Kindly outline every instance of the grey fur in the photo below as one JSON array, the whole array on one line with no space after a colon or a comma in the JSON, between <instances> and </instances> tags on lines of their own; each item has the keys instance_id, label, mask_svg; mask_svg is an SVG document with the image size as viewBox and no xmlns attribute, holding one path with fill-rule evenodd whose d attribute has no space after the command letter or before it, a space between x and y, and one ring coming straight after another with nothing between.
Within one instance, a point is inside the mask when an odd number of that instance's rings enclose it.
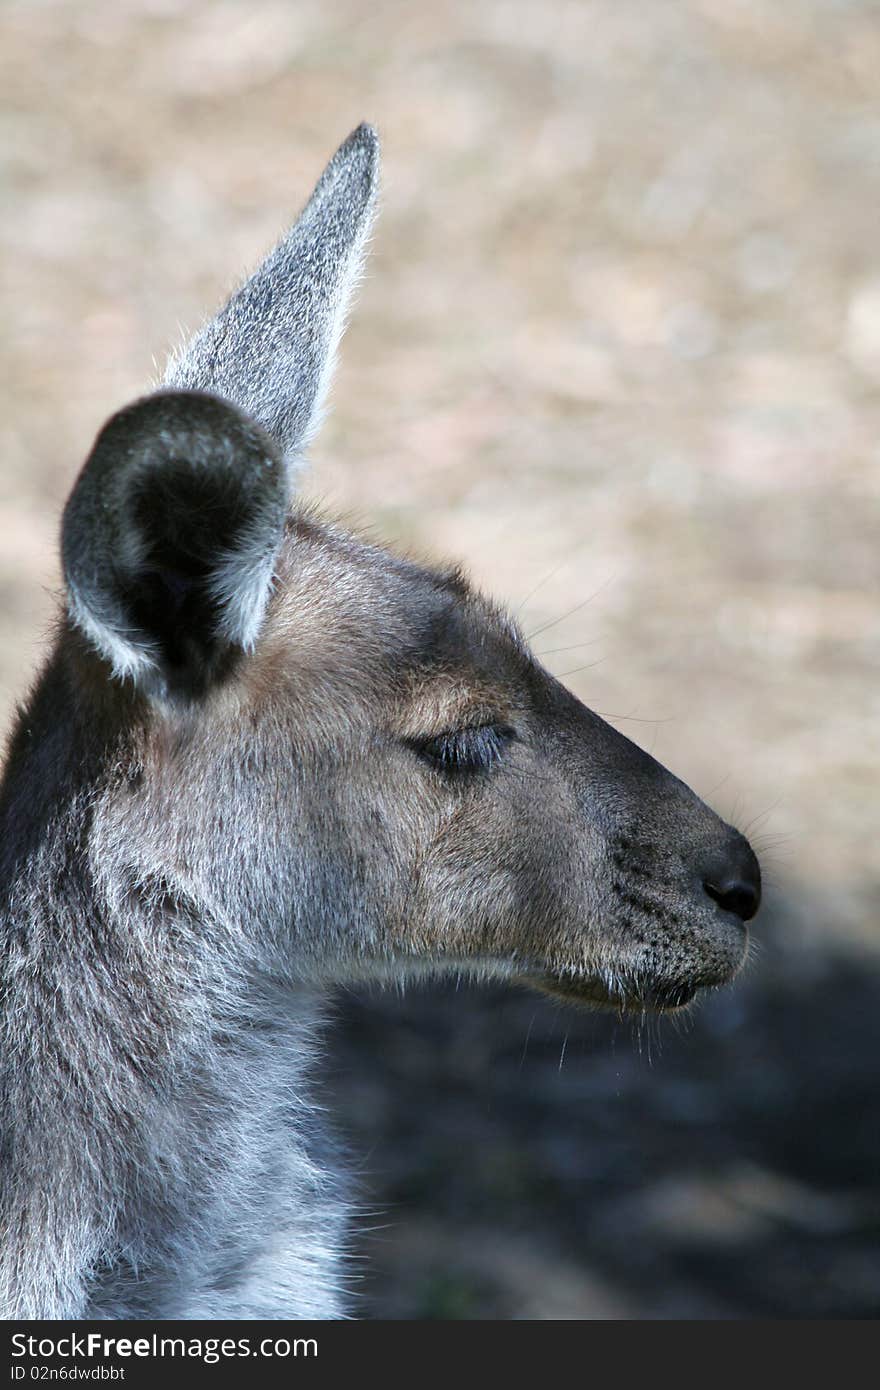
<instances>
[{"instance_id":1,"label":"grey fur","mask_svg":"<svg viewBox=\"0 0 880 1390\"><path fill-rule=\"evenodd\" d=\"M237 403L275 437L290 460L310 441L317 428L353 288L359 273L375 210L378 187L379 143L375 130L363 123L350 135L331 160L297 222L251 278L234 294L225 308L170 362L164 380L167 386L211 391Z\"/></svg>"},{"instance_id":2,"label":"grey fur","mask_svg":"<svg viewBox=\"0 0 880 1390\"><path fill-rule=\"evenodd\" d=\"M168 672L164 670L161 646L142 609L151 587L153 603L182 604L198 571L212 619L208 645L252 650L265 613L289 502L286 471L272 439L254 424L209 395L158 393L116 414L102 431L66 507L62 525L62 555L70 616L109 663L115 677L157 694L168 694ZM200 553L191 555L182 573L171 552L181 530L191 548L201 528ZM166 495L159 506L159 480Z\"/></svg>"},{"instance_id":3,"label":"grey fur","mask_svg":"<svg viewBox=\"0 0 880 1390\"><path fill-rule=\"evenodd\" d=\"M363 126L338 151L295 229L170 369L166 389L125 409L103 429L65 510L62 549L69 596L54 650L13 731L0 799L0 926L4 1007L0 1020L0 1309L6 1317L334 1317L346 1314L345 1183L310 1082L323 996L332 984L463 969L478 978L516 980L582 1004L671 1008L737 973L760 890L757 864L746 842L668 772L584 707L538 665L511 621L456 574L418 567L286 504L289 483L281 465L312 432L375 198L376 136Z\"/></svg>"}]
</instances>

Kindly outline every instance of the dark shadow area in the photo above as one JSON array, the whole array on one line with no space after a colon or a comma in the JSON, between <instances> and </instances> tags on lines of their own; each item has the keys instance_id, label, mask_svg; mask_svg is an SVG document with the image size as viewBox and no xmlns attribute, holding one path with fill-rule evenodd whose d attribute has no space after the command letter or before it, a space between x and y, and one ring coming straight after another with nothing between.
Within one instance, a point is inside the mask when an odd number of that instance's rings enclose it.
<instances>
[{"instance_id":1,"label":"dark shadow area","mask_svg":"<svg viewBox=\"0 0 880 1390\"><path fill-rule=\"evenodd\" d=\"M456 987L412 989L402 998L377 993L344 997L331 1045L332 1105L360 1171L362 1277L358 1278L362 1316L410 1318L515 1317L872 1317L880 1313L880 963L805 949L792 922L760 923L761 946L742 980L706 999L684 1019L629 1020L559 1008L523 992Z\"/></svg>"}]
</instances>

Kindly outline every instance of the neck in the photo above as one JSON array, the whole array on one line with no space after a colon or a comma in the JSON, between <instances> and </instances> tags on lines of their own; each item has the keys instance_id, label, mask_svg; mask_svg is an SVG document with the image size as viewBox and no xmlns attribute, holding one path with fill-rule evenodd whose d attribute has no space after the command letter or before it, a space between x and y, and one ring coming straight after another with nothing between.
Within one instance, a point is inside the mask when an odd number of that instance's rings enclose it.
<instances>
[{"instance_id":1,"label":"neck","mask_svg":"<svg viewBox=\"0 0 880 1390\"><path fill-rule=\"evenodd\" d=\"M192 1049L171 1090L157 1099L146 1125L134 1199L119 1217L117 1258L107 1275L89 1291L87 1317L222 1318L334 1317L340 1315L341 1245L345 1208L318 1112L307 1091L318 1018L316 1002L307 995L262 983L242 996L239 1007L214 1024L206 1046Z\"/></svg>"},{"instance_id":2,"label":"neck","mask_svg":"<svg viewBox=\"0 0 880 1390\"><path fill-rule=\"evenodd\" d=\"M0 1164L0 1315L9 1318L335 1316L339 1310L341 1228L345 1211L306 1088L320 1012L313 993L258 974L236 930L211 924L158 877L130 867L126 848L93 833L102 787L124 763L124 749L90 751L91 731L58 717L70 703L63 666L51 664L13 735L0 798Z\"/></svg>"},{"instance_id":3,"label":"neck","mask_svg":"<svg viewBox=\"0 0 880 1390\"><path fill-rule=\"evenodd\" d=\"M307 1087L320 1015L314 993L259 976L216 942L199 941L199 923L175 921L159 892L122 922L103 904L85 874L61 876L47 849L5 896L0 922L5 948L7 1006L0 1021L3 1073L0 1085L0 1224L9 1234L0 1251L0 1313L15 1318L221 1318L328 1317L340 1315L341 1231L345 1210ZM70 824L60 839L76 844Z\"/></svg>"}]
</instances>

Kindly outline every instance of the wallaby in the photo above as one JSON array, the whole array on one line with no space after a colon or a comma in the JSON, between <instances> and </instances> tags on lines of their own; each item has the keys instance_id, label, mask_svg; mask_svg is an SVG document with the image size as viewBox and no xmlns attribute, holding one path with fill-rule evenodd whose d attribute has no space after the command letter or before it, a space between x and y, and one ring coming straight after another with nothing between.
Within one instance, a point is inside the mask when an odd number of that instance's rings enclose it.
<instances>
[{"instance_id":1,"label":"wallaby","mask_svg":"<svg viewBox=\"0 0 880 1390\"><path fill-rule=\"evenodd\" d=\"M514 622L454 571L429 569L352 536L295 503L295 463L315 430L373 214L379 162L377 135L364 124L339 148L294 227L220 312L169 365L162 388L120 411L104 426L65 506L61 546L67 599L53 649L12 734L0 804L3 1011L0 1017L0 1309L17 1318L328 1318L346 1315L345 1181L309 1086L323 997L332 985L451 971L529 985L565 1000L624 1009L675 1009L738 972L760 896L759 864L747 842L676 778L583 705L535 660Z\"/></svg>"}]
</instances>

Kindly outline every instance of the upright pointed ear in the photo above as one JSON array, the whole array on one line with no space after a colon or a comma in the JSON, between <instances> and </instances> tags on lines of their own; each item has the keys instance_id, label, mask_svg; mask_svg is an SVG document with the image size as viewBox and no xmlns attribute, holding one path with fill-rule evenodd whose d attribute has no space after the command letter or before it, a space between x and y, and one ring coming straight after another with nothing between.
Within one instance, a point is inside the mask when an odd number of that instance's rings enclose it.
<instances>
[{"instance_id":1,"label":"upright pointed ear","mask_svg":"<svg viewBox=\"0 0 880 1390\"><path fill-rule=\"evenodd\" d=\"M254 644L263 619L285 526L288 488L281 454L267 433L233 406L205 393L161 392L138 401L112 417L101 432L66 505L62 526L62 555L70 619L109 664L116 678L131 680L142 692L157 698L201 693Z\"/></svg>"},{"instance_id":2,"label":"upright pointed ear","mask_svg":"<svg viewBox=\"0 0 880 1390\"><path fill-rule=\"evenodd\" d=\"M379 166L379 142L374 129L363 123L348 137L329 163L299 219L249 280L235 293L223 309L170 362L164 379L167 386L207 390L234 402L268 430L289 460L301 451L317 430L353 286L360 270L376 203Z\"/></svg>"}]
</instances>

